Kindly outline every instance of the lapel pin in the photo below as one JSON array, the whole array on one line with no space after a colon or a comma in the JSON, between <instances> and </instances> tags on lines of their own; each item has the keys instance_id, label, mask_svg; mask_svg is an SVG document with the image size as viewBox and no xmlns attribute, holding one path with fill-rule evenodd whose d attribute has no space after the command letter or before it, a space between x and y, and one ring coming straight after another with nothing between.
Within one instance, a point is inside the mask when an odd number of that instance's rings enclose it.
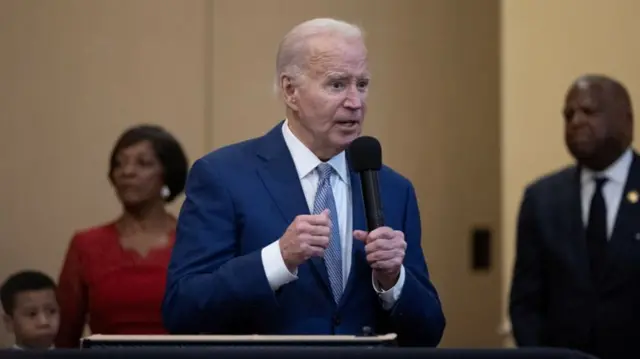
<instances>
[{"instance_id":1,"label":"lapel pin","mask_svg":"<svg viewBox=\"0 0 640 359\"><path fill-rule=\"evenodd\" d=\"M634 204L638 202L639 198L639 195L637 191L635 190L631 190L633 191L629 191L627 195L627 199L630 203Z\"/></svg>"}]
</instances>

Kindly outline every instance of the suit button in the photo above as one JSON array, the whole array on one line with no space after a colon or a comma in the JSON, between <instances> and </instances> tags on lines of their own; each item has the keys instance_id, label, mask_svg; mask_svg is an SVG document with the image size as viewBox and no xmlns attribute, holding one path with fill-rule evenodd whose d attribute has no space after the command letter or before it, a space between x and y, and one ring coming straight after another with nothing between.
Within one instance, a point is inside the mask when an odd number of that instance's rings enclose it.
<instances>
[{"instance_id":1,"label":"suit button","mask_svg":"<svg viewBox=\"0 0 640 359\"><path fill-rule=\"evenodd\" d=\"M338 315L334 315L333 318L333 324L336 326L340 325L341 321L339 316Z\"/></svg>"}]
</instances>

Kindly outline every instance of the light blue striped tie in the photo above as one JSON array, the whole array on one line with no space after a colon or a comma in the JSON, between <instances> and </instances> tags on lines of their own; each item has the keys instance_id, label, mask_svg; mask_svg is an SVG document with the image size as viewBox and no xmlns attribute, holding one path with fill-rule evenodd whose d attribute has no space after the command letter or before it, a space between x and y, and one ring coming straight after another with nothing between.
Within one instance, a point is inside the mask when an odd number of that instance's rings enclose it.
<instances>
[{"instance_id":1,"label":"light blue striped tie","mask_svg":"<svg viewBox=\"0 0 640 359\"><path fill-rule=\"evenodd\" d=\"M335 202L331 185L331 175L334 171L330 164L323 163L317 166L317 170L319 174L319 181L314 203L313 214L319 214L327 208L330 212L330 219L332 224L329 245L324 254L324 259L331 287L335 302L338 303L342 295L343 289L342 262L340 233Z\"/></svg>"}]
</instances>

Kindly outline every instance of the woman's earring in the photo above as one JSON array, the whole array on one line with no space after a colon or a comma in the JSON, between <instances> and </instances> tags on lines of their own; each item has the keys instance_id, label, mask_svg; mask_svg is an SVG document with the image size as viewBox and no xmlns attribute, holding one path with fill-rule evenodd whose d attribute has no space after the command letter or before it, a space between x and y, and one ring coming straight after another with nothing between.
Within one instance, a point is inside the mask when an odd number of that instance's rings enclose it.
<instances>
[{"instance_id":1,"label":"woman's earring","mask_svg":"<svg viewBox=\"0 0 640 359\"><path fill-rule=\"evenodd\" d=\"M166 200L171 194L171 192L168 186L166 185L164 185L161 190L161 194L162 198Z\"/></svg>"}]
</instances>

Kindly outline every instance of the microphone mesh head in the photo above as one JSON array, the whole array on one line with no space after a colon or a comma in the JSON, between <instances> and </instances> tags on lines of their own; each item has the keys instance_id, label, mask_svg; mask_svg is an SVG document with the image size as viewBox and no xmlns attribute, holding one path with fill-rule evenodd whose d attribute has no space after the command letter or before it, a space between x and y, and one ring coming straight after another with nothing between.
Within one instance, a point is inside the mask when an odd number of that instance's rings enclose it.
<instances>
[{"instance_id":1,"label":"microphone mesh head","mask_svg":"<svg viewBox=\"0 0 640 359\"><path fill-rule=\"evenodd\" d=\"M382 165L382 160L381 147L379 142L376 138L368 136L361 136L354 140L350 145L348 152L351 164L351 165L356 172L362 172L368 170L379 171Z\"/></svg>"}]
</instances>

